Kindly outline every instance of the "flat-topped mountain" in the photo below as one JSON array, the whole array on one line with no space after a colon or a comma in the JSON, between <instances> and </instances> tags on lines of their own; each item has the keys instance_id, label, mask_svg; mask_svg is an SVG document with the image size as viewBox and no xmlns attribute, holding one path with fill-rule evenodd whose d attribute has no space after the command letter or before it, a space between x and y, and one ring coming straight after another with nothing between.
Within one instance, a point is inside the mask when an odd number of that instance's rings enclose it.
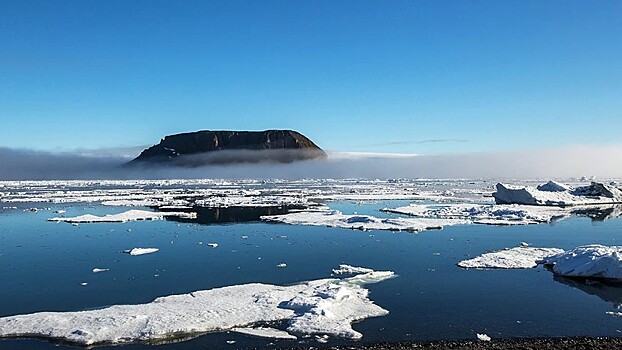
<instances>
[{"instance_id":1,"label":"flat-topped mountain","mask_svg":"<svg viewBox=\"0 0 622 350\"><path fill-rule=\"evenodd\" d=\"M167 136L157 144L142 151L140 155L129 163L133 165L140 164L167 164L181 166L200 166L208 164L217 164L270 161L279 162L290 162L302 160L327 158L326 153L308 138L298 132L290 130L242 131L215 131L206 130Z\"/></svg>"}]
</instances>

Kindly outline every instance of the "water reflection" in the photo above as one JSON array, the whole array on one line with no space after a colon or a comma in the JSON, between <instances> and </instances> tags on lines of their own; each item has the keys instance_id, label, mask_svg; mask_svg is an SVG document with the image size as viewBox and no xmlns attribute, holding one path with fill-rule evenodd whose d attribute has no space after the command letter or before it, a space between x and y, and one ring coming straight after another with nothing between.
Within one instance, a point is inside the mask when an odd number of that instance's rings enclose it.
<instances>
[{"instance_id":1,"label":"water reflection","mask_svg":"<svg viewBox=\"0 0 622 350\"><path fill-rule=\"evenodd\" d=\"M594 221L602 221L615 218L622 216L622 205L618 204L618 205L599 206L587 207L573 210L572 214L579 216L586 216L590 218Z\"/></svg>"},{"instance_id":2,"label":"water reflection","mask_svg":"<svg viewBox=\"0 0 622 350\"><path fill-rule=\"evenodd\" d=\"M590 295L596 296L606 302L611 303L617 308L622 306L622 283L607 282L605 281L580 278L571 278L555 275L554 280L559 283L578 289Z\"/></svg>"},{"instance_id":3,"label":"water reflection","mask_svg":"<svg viewBox=\"0 0 622 350\"><path fill-rule=\"evenodd\" d=\"M179 222L188 222L208 225L213 224L239 223L248 222L259 222L261 216L274 215L281 215L286 214L296 209L303 209L303 207L293 206L273 206L269 207L235 207L217 208L195 207L183 211L197 213L197 219L192 219L173 217L167 217L168 220ZM174 211L180 211L177 209Z\"/></svg>"}]
</instances>

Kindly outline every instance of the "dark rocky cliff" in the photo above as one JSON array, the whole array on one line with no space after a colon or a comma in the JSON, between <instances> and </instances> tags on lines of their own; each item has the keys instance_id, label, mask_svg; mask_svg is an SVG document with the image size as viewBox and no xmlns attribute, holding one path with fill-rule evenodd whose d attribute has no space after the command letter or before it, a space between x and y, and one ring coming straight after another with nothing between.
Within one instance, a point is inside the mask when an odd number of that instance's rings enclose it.
<instances>
[{"instance_id":1,"label":"dark rocky cliff","mask_svg":"<svg viewBox=\"0 0 622 350\"><path fill-rule=\"evenodd\" d=\"M140 155L128 164L134 165L139 164L166 164L184 166L199 166L209 164L270 161L281 162L291 162L299 160L326 158L326 153L308 138L298 132L290 130L242 131L206 131L200 131L166 136L160 143L144 150Z\"/></svg>"}]
</instances>

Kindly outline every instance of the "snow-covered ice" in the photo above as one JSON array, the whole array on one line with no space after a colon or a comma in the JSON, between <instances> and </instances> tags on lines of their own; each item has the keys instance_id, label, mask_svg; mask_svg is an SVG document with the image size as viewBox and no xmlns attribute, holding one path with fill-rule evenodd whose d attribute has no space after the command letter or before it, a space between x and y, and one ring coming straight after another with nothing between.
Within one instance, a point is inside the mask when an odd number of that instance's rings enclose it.
<instances>
[{"instance_id":1,"label":"snow-covered ice","mask_svg":"<svg viewBox=\"0 0 622 350\"><path fill-rule=\"evenodd\" d=\"M525 269L537 267L539 261L556 254L563 253L564 249L552 248L544 248L526 247L522 246L505 249L493 252L486 253L472 259L460 261L457 265L463 268L487 268L510 269Z\"/></svg>"},{"instance_id":2,"label":"snow-covered ice","mask_svg":"<svg viewBox=\"0 0 622 350\"><path fill-rule=\"evenodd\" d=\"M196 218L196 213L178 212L155 212L140 210L129 210L124 212L116 214L110 214L103 216L98 216L90 214L87 214L75 217L61 217L49 218L48 221L75 223L102 223L135 221L148 220L162 220L166 217L176 217L192 219L192 218Z\"/></svg>"},{"instance_id":3,"label":"snow-covered ice","mask_svg":"<svg viewBox=\"0 0 622 350\"><path fill-rule=\"evenodd\" d=\"M371 269L366 268L362 267L357 267L345 264L341 264L338 269L334 269L333 268L332 273L336 275L345 274L356 274L373 272L373 270Z\"/></svg>"},{"instance_id":4,"label":"snow-covered ice","mask_svg":"<svg viewBox=\"0 0 622 350\"><path fill-rule=\"evenodd\" d=\"M553 220L571 216L572 212L566 209L557 207L551 207L519 205L499 205L477 204L451 203L447 204L413 204L392 209L387 207L383 211L418 217L429 218L463 219L475 224L500 225L524 225L551 222Z\"/></svg>"},{"instance_id":5,"label":"snow-covered ice","mask_svg":"<svg viewBox=\"0 0 622 350\"><path fill-rule=\"evenodd\" d=\"M123 252L127 253L132 256L136 256L141 255L154 253L160 250L157 248L134 248L132 249L126 250Z\"/></svg>"},{"instance_id":6,"label":"snow-covered ice","mask_svg":"<svg viewBox=\"0 0 622 350\"><path fill-rule=\"evenodd\" d=\"M582 246L542 259L545 265L551 266L553 272L559 275L569 277L574 277L597 278L613 280L622 280L622 246L605 246L604 245L590 245Z\"/></svg>"},{"instance_id":7,"label":"snow-covered ice","mask_svg":"<svg viewBox=\"0 0 622 350\"><path fill-rule=\"evenodd\" d=\"M516 186L499 183L496 186L496 190L493 194L497 204L514 204L537 205L560 206L586 205L599 204L611 204L622 203L622 191L615 186L603 183L594 182L590 185L586 186L580 186L573 189L561 190L561 185L549 182L537 188L529 186Z\"/></svg>"},{"instance_id":8,"label":"snow-covered ice","mask_svg":"<svg viewBox=\"0 0 622 350\"><path fill-rule=\"evenodd\" d=\"M478 333L476 335L478 339L478 340L483 341L491 341L491 337L486 334L482 334Z\"/></svg>"},{"instance_id":9,"label":"snow-covered ice","mask_svg":"<svg viewBox=\"0 0 622 350\"><path fill-rule=\"evenodd\" d=\"M413 232L431 229L440 229L446 226L462 224L466 224L470 222L462 219L444 219L422 218L378 218L367 215L349 215L336 211L325 210L323 211L304 211L272 216L261 216L262 220L270 222L283 223L295 225L305 225L335 227L352 229L369 230L409 231Z\"/></svg>"},{"instance_id":10,"label":"snow-covered ice","mask_svg":"<svg viewBox=\"0 0 622 350\"><path fill-rule=\"evenodd\" d=\"M255 283L204 290L185 294L160 297L149 303L133 305L117 305L101 309L75 312L40 312L31 314L0 317L0 337L40 337L60 340L83 345L98 345L165 340L170 337L199 335L206 332L228 330L238 327L247 327L257 323L271 322L284 320L288 322L287 331L296 334L318 334L355 339L361 338L362 334L352 329L351 323L371 317L385 316L388 311L373 303L368 297L368 290L364 288L365 284L380 282L394 276L391 271L371 272L342 279L330 278L283 286Z\"/></svg>"}]
</instances>

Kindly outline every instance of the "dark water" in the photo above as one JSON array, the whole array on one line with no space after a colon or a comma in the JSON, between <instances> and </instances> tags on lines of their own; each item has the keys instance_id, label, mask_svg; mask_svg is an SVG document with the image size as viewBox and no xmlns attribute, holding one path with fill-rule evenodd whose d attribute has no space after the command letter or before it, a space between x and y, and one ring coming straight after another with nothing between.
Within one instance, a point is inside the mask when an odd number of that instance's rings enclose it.
<instances>
[{"instance_id":1,"label":"dark water","mask_svg":"<svg viewBox=\"0 0 622 350\"><path fill-rule=\"evenodd\" d=\"M366 320L353 327L364 334L363 342L403 340L474 339L476 333L485 333L493 337L572 336L620 336L622 320L604 314L622 302L622 287L557 278L544 268L524 270L463 270L454 265L460 260L478 255L485 251L515 246L523 240L537 247L573 248L579 245L594 243L617 245L622 238L622 220L593 221L589 218L573 218L549 224L509 227L472 225L451 227L416 234L378 231L361 231L332 228L270 224L253 221L251 211L219 212L215 220L206 220L207 225L185 222L162 221L71 225L46 221L56 209L67 209L66 215L118 213L127 209L79 204L35 212L7 209L0 214L0 316L46 311L76 311L120 304L146 303L159 296L252 282L283 284L329 277L331 270L341 263L395 271L399 277L368 286L371 300L391 312L388 316ZM158 349L225 349L300 345L299 341L278 341L254 338L232 333L204 335L189 341L158 346ZM372 213L378 216L393 216L376 210L408 203L401 201L383 201L359 205L348 202L330 203L331 207L350 213ZM42 340L0 340L1 349L51 349L59 346ZM133 258L121 252L132 247L159 247L160 252ZM135 344L122 347L126 349L144 349L147 345ZM108 272L92 274L94 267L109 268ZM214 218L214 212L205 212L202 218ZM313 339L301 339L311 345L319 345ZM276 268L280 262L287 262L287 269ZM216 249L206 245L211 242L220 244ZM332 339L329 344L350 342Z\"/></svg>"}]
</instances>

